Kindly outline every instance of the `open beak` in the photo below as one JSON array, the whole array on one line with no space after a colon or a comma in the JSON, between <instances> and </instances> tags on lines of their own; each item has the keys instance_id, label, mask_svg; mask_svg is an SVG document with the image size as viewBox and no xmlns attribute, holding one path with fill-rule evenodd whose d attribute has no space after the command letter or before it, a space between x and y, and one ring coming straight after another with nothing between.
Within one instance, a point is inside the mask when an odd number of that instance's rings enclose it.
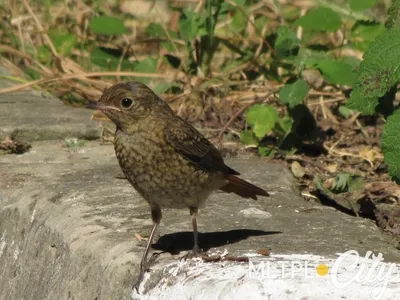
<instances>
[{"instance_id":1,"label":"open beak","mask_svg":"<svg viewBox=\"0 0 400 300\"><path fill-rule=\"evenodd\" d=\"M113 110L120 111L120 109L114 106L107 106L100 102L90 101L89 104L86 105L85 108L92 109L101 110L99 111L104 111Z\"/></svg>"}]
</instances>

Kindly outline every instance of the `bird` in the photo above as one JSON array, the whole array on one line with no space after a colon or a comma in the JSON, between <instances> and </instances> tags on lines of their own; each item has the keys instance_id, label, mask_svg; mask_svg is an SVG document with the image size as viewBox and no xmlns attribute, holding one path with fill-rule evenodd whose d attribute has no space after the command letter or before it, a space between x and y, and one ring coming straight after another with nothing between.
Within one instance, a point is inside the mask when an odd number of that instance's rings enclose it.
<instances>
[{"instance_id":1,"label":"bird","mask_svg":"<svg viewBox=\"0 0 400 300\"><path fill-rule=\"evenodd\" d=\"M139 82L126 82L116 84L105 90L98 101L89 101L85 108L100 110L116 125L114 144L115 153L120 166L124 174L130 183L149 205L153 224L140 264L140 272L137 280L133 286L138 292L139 286L148 268L147 257L157 228L161 221L163 208L184 209L189 209L193 230L194 243L192 255L197 256L201 253L198 242L197 219L199 208L204 207L206 199L213 191L218 190L228 193L233 193L244 198L251 198L257 200L257 196L270 196L265 190L250 183L238 177L240 173L226 165L219 150L193 126L174 112L167 103L158 96L147 86Z\"/></svg>"}]
</instances>

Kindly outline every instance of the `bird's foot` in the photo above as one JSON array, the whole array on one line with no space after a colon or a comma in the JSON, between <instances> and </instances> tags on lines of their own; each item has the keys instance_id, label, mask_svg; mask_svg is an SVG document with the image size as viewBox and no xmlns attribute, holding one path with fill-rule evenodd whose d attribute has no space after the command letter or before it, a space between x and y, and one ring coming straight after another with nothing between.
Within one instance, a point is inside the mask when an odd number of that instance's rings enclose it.
<instances>
[{"instance_id":1,"label":"bird's foot","mask_svg":"<svg viewBox=\"0 0 400 300\"><path fill-rule=\"evenodd\" d=\"M139 288L144 278L144 274L149 271L150 271L150 266L154 261L161 253L153 253L153 254L148 261L142 261L140 265L140 272L138 278L132 287L132 290L136 290L136 291L139 295Z\"/></svg>"},{"instance_id":2,"label":"bird's foot","mask_svg":"<svg viewBox=\"0 0 400 300\"><path fill-rule=\"evenodd\" d=\"M197 245L195 245L192 250L192 253L193 257L198 257L202 255L203 253L199 246Z\"/></svg>"},{"instance_id":3,"label":"bird's foot","mask_svg":"<svg viewBox=\"0 0 400 300\"><path fill-rule=\"evenodd\" d=\"M147 264L145 261L144 263L142 262L140 266L140 272L138 277L134 284L133 283L132 290L136 290L137 293L140 294L139 289L142 282L143 281L145 272L148 270L147 265Z\"/></svg>"},{"instance_id":4,"label":"bird's foot","mask_svg":"<svg viewBox=\"0 0 400 300\"><path fill-rule=\"evenodd\" d=\"M187 260L190 259L204 256L205 254L197 245L193 247L192 251L189 252L183 256L182 257L181 259Z\"/></svg>"}]
</instances>

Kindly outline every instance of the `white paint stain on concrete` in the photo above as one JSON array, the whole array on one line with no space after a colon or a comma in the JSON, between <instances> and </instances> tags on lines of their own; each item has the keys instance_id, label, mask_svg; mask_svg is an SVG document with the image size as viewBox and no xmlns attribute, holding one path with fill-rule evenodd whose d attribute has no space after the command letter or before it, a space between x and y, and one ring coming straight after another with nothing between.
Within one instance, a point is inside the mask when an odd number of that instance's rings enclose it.
<instances>
[{"instance_id":1,"label":"white paint stain on concrete","mask_svg":"<svg viewBox=\"0 0 400 300\"><path fill-rule=\"evenodd\" d=\"M5 233L3 234L2 235L0 239L0 258L1 258L4 252L5 246L6 248L7 243L5 239Z\"/></svg>"},{"instance_id":2,"label":"white paint stain on concrete","mask_svg":"<svg viewBox=\"0 0 400 300\"><path fill-rule=\"evenodd\" d=\"M372 256L368 258L351 256L339 255L335 258L327 258L319 255L272 255L268 257L249 255L250 263L228 262L209 263L198 259L176 262L165 267L163 271L164 277L155 288L143 295L132 294L133 299L164 299L168 300L173 299L241 300L248 299L290 300L294 299L311 300L374 299L378 300L400 299L400 264L392 264L378 261ZM149 278L147 274L145 281Z\"/></svg>"},{"instance_id":3,"label":"white paint stain on concrete","mask_svg":"<svg viewBox=\"0 0 400 300\"><path fill-rule=\"evenodd\" d=\"M32 223L35 219L36 213L36 209L35 209L32 211L31 218L30 222Z\"/></svg>"},{"instance_id":4,"label":"white paint stain on concrete","mask_svg":"<svg viewBox=\"0 0 400 300\"><path fill-rule=\"evenodd\" d=\"M14 250L13 257L15 261L18 259L18 258L20 254L20 252L19 248L17 248Z\"/></svg>"},{"instance_id":5,"label":"white paint stain on concrete","mask_svg":"<svg viewBox=\"0 0 400 300\"><path fill-rule=\"evenodd\" d=\"M245 209L244 209L238 212L246 218L255 218L264 219L268 219L272 217L271 213L268 212L254 207L249 208Z\"/></svg>"}]
</instances>

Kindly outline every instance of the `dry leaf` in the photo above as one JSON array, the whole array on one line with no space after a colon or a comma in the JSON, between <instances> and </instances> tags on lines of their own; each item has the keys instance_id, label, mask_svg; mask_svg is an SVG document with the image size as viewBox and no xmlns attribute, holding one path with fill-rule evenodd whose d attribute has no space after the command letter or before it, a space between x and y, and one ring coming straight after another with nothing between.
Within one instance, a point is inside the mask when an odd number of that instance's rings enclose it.
<instances>
[{"instance_id":1,"label":"dry leaf","mask_svg":"<svg viewBox=\"0 0 400 300\"><path fill-rule=\"evenodd\" d=\"M337 171L338 165L338 164L333 163L335 164L330 164L325 167L326 169L327 170L332 173L335 173Z\"/></svg>"},{"instance_id":2,"label":"dry leaf","mask_svg":"<svg viewBox=\"0 0 400 300\"><path fill-rule=\"evenodd\" d=\"M257 254L259 254L265 256L269 256L271 252L270 251L269 249L263 248L258 250L257 249Z\"/></svg>"},{"instance_id":3,"label":"dry leaf","mask_svg":"<svg viewBox=\"0 0 400 300\"><path fill-rule=\"evenodd\" d=\"M295 177L300 178L304 176L305 174L305 170L297 161L293 161L291 165L291 170Z\"/></svg>"}]
</instances>

